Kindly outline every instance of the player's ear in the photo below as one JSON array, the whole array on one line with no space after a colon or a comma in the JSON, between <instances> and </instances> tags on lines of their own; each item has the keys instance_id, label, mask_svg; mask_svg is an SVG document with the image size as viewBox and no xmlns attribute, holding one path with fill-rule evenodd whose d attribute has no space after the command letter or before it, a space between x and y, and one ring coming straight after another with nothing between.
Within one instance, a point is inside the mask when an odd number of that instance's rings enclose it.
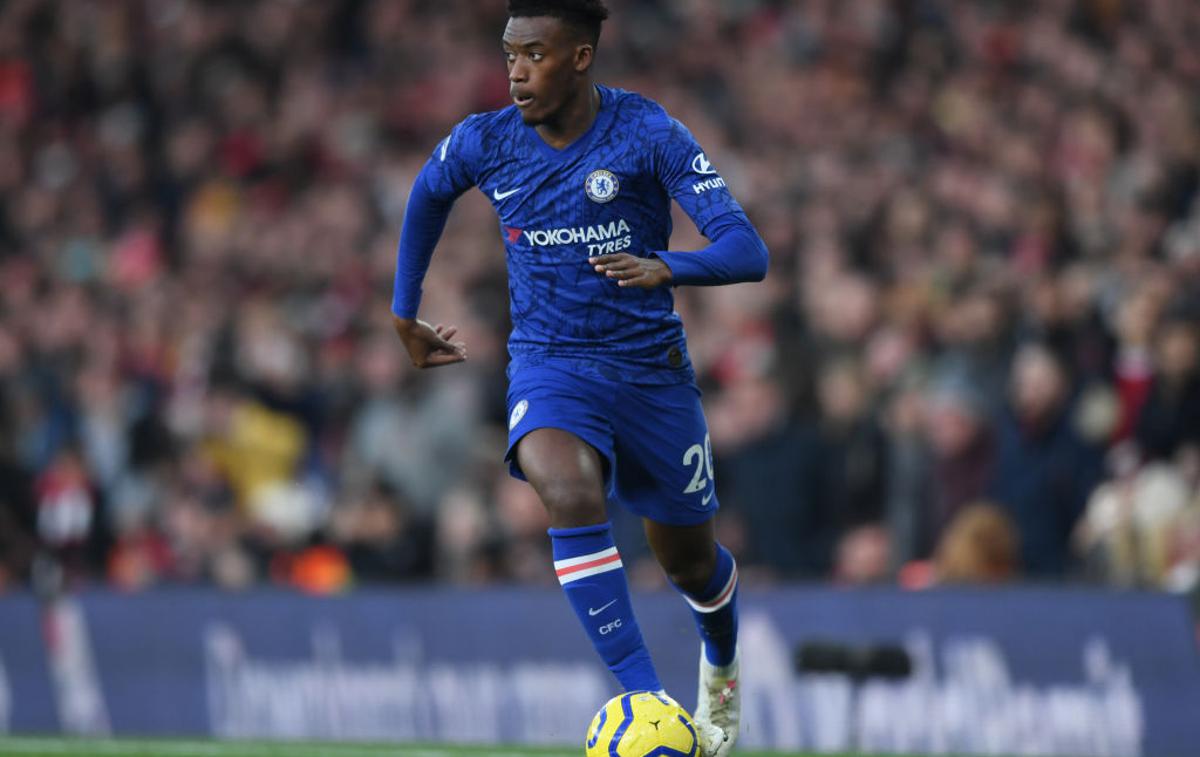
<instances>
[{"instance_id":1,"label":"player's ear","mask_svg":"<svg viewBox=\"0 0 1200 757\"><path fill-rule=\"evenodd\" d=\"M577 46L575 50L574 67L578 73L585 73L590 67L594 59L594 46L588 42Z\"/></svg>"}]
</instances>

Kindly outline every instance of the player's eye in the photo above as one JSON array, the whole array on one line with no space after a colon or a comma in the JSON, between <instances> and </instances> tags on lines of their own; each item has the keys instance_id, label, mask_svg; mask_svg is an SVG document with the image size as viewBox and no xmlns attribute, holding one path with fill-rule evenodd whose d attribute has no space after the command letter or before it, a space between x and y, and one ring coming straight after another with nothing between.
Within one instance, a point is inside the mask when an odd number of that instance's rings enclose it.
<instances>
[{"instance_id":1,"label":"player's eye","mask_svg":"<svg viewBox=\"0 0 1200 757\"><path fill-rule=\"evenodd\" d=\"M514 63L516 59L516 54L512 52L506 51L503 55L508 63Z\"/></svg>"},{"instance_id":2,"label":"player's eye","mask_svg":"<svg viewBox=\"0 0 1200 757\"><path fill-rule=\"evenodd\" d=\"M529 56L531 61L536 62L540 62L544 57L544 53L538 52L532 52Z\"/></svg>"}]
</instances>

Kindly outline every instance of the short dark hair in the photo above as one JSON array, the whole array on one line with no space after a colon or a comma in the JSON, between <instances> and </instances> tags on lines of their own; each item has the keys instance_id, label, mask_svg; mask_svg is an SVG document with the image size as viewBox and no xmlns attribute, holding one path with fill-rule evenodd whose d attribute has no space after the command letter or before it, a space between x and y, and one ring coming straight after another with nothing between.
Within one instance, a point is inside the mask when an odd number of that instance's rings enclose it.
<instances>
[{"instance_id":1,"label":"short dark hair","mask_svg":"<svg viewBox=\"0 0 1200 757\"><path fill-rule=\"evenodd\" d=\"M576 28L590 39L593 45L598 44L602 23L610 15L602 0L508 0L508 13L510 17L529 17L546 16L556 18Z\"/></svg>"}]
</instances>

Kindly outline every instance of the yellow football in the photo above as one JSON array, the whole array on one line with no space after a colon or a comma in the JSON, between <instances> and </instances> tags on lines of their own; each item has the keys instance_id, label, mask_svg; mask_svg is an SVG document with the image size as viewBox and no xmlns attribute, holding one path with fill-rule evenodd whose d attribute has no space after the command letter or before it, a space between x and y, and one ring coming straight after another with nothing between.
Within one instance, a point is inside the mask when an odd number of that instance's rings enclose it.
<instances>
[{"instance_id":1,"label":"yellow football","mask_svg":"<svg viewBox=\"0 0 1200 757\"><path fill-rule=\"evenodd\" d=\"M587 757L696 757L699 752L697 736L691 717L684 708L665 694L643 691L636 691L622 694L610 700L599 710L588 729L585 744Z\"/></svg>"}]
</instances>

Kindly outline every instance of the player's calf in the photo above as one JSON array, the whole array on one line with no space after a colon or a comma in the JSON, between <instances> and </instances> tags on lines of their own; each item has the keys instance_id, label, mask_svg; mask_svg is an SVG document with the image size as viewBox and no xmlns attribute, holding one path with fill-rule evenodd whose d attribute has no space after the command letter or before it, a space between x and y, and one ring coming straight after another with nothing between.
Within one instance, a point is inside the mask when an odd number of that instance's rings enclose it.
<instances>
[{"instance_id":1,"label":"player's calf","mask_svg":"<svg viewBox=\"0 0 1200 757\"><path fill-rule=\"evenodd\" d=\"M683 586L677 585L691 608L702 641L699 682L695 718L698 729L717 728L723 733L720 743L714 741L712 755L723 757L732 749L739 732L741 699L738 685L739 665L737 655L737 592L738 580L736 563L728 550L718 544L716 548L716 564L708 581L698 590L686 590Z\"/></svg>"},{"instance_id":2,"label":"player's calf","mask_svg":"<svg viewBox=\"0 0 1200 757\"><path fill-rule=\"evenodd\" d=\"M565 529L551 528L549 532L552 539L555 571L570 603L600 656L627 692L637 690L658 691L662 688L634 616L625 572L608 523L599 525Z\"/></svg>"},{"instance_id":3,"label":"player's calf","mask_svg":"<svg viewBox=\"0 0 1200 757\"><path fill-rule=\"evenodd\" d=\"M691 588L676 583L676 587L684 597L692 611L698 631L704 643L704 650L710 664L717 666L727 666L733 661L736 651L738 623L737 604L738 573L736 563L730 552L717 543L715 565L706 583L696 590L694 583Z\"/></svg>"}]
</instances>

